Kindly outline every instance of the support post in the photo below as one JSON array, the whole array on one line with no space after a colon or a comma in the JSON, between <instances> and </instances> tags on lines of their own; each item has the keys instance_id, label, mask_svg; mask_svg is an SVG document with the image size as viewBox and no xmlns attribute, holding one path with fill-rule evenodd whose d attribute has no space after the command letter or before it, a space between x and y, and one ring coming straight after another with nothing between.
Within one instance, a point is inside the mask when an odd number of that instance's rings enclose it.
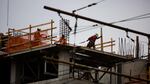
<instances>
[{"instance_id":1,"label":"support post","mask_svg":"<svg viewBox=\"0 0 150 84\"><path fill-rule=\"evenodd\" d=\"M31 30L32 26L30 24L29 26L29 46L30 44L29 48L31 49L32 46L31 41Z\"/></svg>"},{"instance_id":2,"label":"support post","mask_svg":"<svg viewBox=\"0 0 150 84\"><path fill-rule=\"evenodd\" d=\"M147 70L147 80L149 80L150 78L150 35L148 38L148 57ZM149 82L146 83L149 84Z\"/></svg>"},{"instance_id":3,"label":"support post","mask_svg":"<svg viewBox=\"0 0 150 84\"><path fill-rule=\"evenodd\" d=\"M110 74L110 84L112 84L112 74ZM110 72L112 72L112 68L110 68Z\"/></svg>"},{"instance_id":4,"label":"support post","mask_svg":"<svg viewBox=\"0 0 150 84\"><path fill-rule=\"evenodd\" d=\"M95 70L95 78L94 82L97 83L98 83L98 80L99 74L97 70Z\"/></svg>"},{"instance_id":5,"label":"support post","mask_svg":"<svg viewBox=\"0 0 150 84\"><path fill-rule=\"evenodd\" d=\"M54 21L52 19L51 21L51 44L53 44L53 25Z\"/></svg>"},{"instance_id":6,"label":"support post","mask_svg":"<svg viewBox=\"0 0 150 84\"><path fill-rule=\"evenodd\" d=\"M136 58L139 59L139 38L140 37L136 36Z\"/></svg>"},{"instance_id":7,"label":"support post","mask_svg":"<svg viewBox=\"0 0 150 84\"><path fill-rule=\"evenodd\" d=\"M10 84L16 84L16 79L17 81L16 74L16 62L12 61L11 62L11 71L10 69L11 73L10 80Z\"/></svg>"},{"instance_id":8,"label":"support post","mask_svg":"<svg viewBox=\"0 0 150 84\"><path fill-rule=\"evenodd\" d=\"M113 39L111 37L111 53L113 53Z\"/></svg>"},{"instance_id":9,"label":"support post","mask_svg":"<svg viewBox=\"0 0 150 84\"><path fill-rule=\"evenodd\" d=\"M70 65L62 63L59 62L58 65L58 78L60 79L64 79L69 78L69 73ZM58 56L59 60L66 61L66 62L70 62L70 54L67 53L67 51L60 51L58 54Z\"/></svg>"},{"instance_id":10,"label":"support post","mask_svg":"<svg viewBox=\"0 0 150 84\"><path fill-rule=\"evenodd\" d=\"M122 74L122 64L118 64L117 67L117 73ZM122 76L119 76L118 74L117 79L117 84L122 84Z\"/></svg>"},{"instance_id":11,"label":"support post","mask_svg":"<svg viewBox=\"0 0 150 84\"><path fill-rule=\"evenodd\" d=\"M150 64L150 35L148 38L148 61Z\"/></svg>"},{"instance_id":12,"label":"support post","mask_svg":"<svg viewBox=\"0 0 150 84\"><path fill-rule=\"evenodd\" d=\"M101 51L103 51L103 36L102 27L101 30L100 34L101 38Z\"/></svg>"},{"instance_id":13,"label":"support post","mask_svg":"<svg viewBox=\"0 0 150 84\"><path fill-rule=\"evenodd\" d=\"M22 80L21 76L22 78L22 71L21 69L22 67L20 63L19 65L16 61L12 60L11 59L11 63L10 74L10 84L21 84Z\"/></svg>"}]
</instances>

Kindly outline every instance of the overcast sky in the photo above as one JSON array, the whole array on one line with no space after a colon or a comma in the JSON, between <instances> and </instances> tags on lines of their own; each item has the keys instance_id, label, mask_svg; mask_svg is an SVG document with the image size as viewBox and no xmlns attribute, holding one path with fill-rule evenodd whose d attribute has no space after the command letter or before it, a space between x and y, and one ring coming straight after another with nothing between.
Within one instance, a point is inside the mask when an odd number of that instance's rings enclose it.
<instances>
[{"instance_id":1,"label":"overcast sky","mask_svg":"<svg viewBox=\"0 0 150 84\"><path fill-rule=\"evenodd\" d=\"M5 32L10 28L14 28L18 29L26 27L30 24L32 25L36 24L43 23L50 21L52 19L55 21L55 25L59 28L59 26L58 26L60 18L57 13L43 9L44 5L56 8L70 12L72 12L72 10L80 8L92 3L102 1L100 0L0 0L0 32ZM109 23L112 22L126 19L132 17L148 13L150 13L150 0L104 0L104 1L96 5L76 12L77 14L81 15ZM114 24L125 27L139 31L147 33L150 33L150 18L146 18L146 19L135 20L126 22L118 23ZM118 37L124 37L126 36L124 31L119 30L112 28L104 26L103 29L104 37L107 37L103 39L107 40L111 38L111 37L115 39L116 40L118 40ZM77 34L77 38L80 40L76 40L77 42L78 43L87 39L88 37L89 36L99 32L101 30L98 28L92 30L80 33ZM91 25L96 24L94 23L82 20L79 19L78 24L78 29ZM74 22L75 20L74 18L63 15L64 18L69 19L72 27L74 26ZM135 38L136 34L134 34L128 33L132 35L133 36L130 37ZM143 38L146 43L147 41L145 37L141 37L142 40ZM9 9L9 13L8 11L7 9ZM73 34L72 37L70 38L73 38ZM8 18L7 16L8 13Z\"/></svg>"}]
</instances>

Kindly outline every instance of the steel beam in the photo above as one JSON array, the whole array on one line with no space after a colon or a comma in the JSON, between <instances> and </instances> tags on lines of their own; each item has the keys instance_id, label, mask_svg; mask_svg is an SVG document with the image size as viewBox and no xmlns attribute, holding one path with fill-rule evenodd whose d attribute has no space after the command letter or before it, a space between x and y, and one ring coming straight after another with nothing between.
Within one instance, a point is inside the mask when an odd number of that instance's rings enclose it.
<instances>
[{"instance_id":1,"label":"steel beam","mask_svg":"<svg viewBox=\"0 0 150 84\"><path fill-rule=\"evenodd\" d=\"M56 59L55 59L48 57L44 57L45 60L50 61L54 61L66 64L71 65L82 67L90 69L95 70L106 73L115 75L120 76L127 78L135 79L138 80L146 82L150 82L150 80L139 78L134 77L127 75L114 72L107 71L103 70L101 70L97 68L92 67L80 64L75 63L77 64L75 64L71 62L67 62Z\"/></svg>"},{"instance_id":2,"label":"steel beam","mask_svg":"<svg viewBox=\"0 0 150 84\"><path fill-rule=\"evenodd\" d=\"M68 15L73 17L78 18L89 21L94 22L96 23L105 25L111 27L118 29L123 30L127 32L130 32L142 35L146 36L150 36L150 34L145 33L138 31L127 28L115 25L101 21L87 17L79 15L65 11L58 9L46 6L44 6L44 9L50 10L56 12Z\"/></svg>"}]
</instances>

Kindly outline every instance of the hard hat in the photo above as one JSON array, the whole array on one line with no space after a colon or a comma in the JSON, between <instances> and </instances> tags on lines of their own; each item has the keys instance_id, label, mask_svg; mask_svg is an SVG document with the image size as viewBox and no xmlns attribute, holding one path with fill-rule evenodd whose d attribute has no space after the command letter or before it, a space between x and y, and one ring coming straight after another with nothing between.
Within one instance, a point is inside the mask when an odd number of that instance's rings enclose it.
<instances>
[{"instance_id":1,"label":"hard hat","mask_svg":"<svg viewBox=\"0 0 150 84\"><path fill-rule=\"evenodd\" d=\"M98 36L97 32L95 35L98 37Z\"/></svg>"}]
</instances>

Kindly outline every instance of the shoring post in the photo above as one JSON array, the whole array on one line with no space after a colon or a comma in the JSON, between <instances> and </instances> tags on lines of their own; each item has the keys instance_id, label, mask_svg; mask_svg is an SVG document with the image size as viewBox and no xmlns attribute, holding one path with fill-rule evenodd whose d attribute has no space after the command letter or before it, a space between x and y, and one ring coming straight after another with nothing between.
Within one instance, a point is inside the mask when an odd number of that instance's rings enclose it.
<instances>
[{"instance_id":1,"label":"shoring post","mask_svg":"<svg viewBox=\"0 0 150 84\"><path fill-rule=\"evenodd\" d=\"M111 53L113 53L113 39L111 37Z\"/></svg>"},{"instance_id":2,"label":"shoring post","mask_svg":"<svg viewBox=\"0 0 150 84\"><path fill-rule=\"evenodd\" d=\"M94 82L97 83L99 82L99 78L98 80L99 74L97 70L95 70L95 78Z\"/></svg>"},{"instance_id":3,"label":"shoring post","mask_svg":"<svg viewBox=\"0 0 150 84\"><path fill-rule=\"evenodd\" d=\"M147 70L147 80L149 80L150 78L150 36L148 36L148 57ZM149 84L149 82L146 83Z\"/></svg>"},{"instance_id":4,"label":"shoring post","mask_svg":"<svg viewBox=\"0 0 150 84\"><path fill-rule=\"evenodd\" d=\"M113 39L111 37L111 53L113 53ZM112 84L112 74L110 74L110 84ZM112 68L110 68L111 73L112 72Z\"/></svg>"},{"instance_id":5,"label":"shoring post","mask_svg":"<svg viewBox=\"0 0 150 84\"><path fill-rule=\"evenodd\" d=\"M140 37L136 36L136 58L139 59L139 38Z\"/></svg>"},{"instance_id":6,"label":"shoring post","mask_svg":"<svg viewBox=\"0 0 150 84\"><path fill-rule=\"evenodd\" d=\"M32 26L30 24L29 26L29 48L31 49L32 46L31 41L31 30Z\"/></svg>"},{"instance_id":7,"label":"shoring post","mask_svg":"<svg viewBox=\"0 0 150 84\"><path fill-rule=\"evenodd\" d=\"M10 28L8 28L8 43L9 43L10 38L11 36L10 32ZM8 50L9 55L10 54L9 47L10 49L10 44L8 44Z\"/></svg>"},{"instance_id":8,"label":"shoring post","mask_svg":"<svg viewBox=\"0 0 150 84\"><path fill-rule=\"evenodd\" d=\"M83 67L89 69L96 70L100 72L111 74L123 77L127 78L131 78L137 80L143 81L146 82L150 82L149 80L141 78L134 77L127 75L121 73L111 72L107 70L103 70L96 68L85 65L81 64L77 64L76 62L76 64L69 62L63 61L56 59L48 57L44 57L46 56L42 57L48 61L48 62L52 60L56 62L58 62L70 65L74 65L79 67ZM119 84L121 84L120 82ZM99 79L100 79L100 78L99 77Z\"/></svg>"},{"instance_id":9,"label":"shoring post","mask_svg":"<svg viewBox=\"0 0 150 84\"><path fill-rule=\"evenodd\" d=\"M53 44L53 25L54 21L52 19L51 22L51 28L50 26L51 30L51 44Z\"/></svg>"},{"instance_id":10,"label":"shoring post","mask_svg":"<svg viewBox=\"0 0 150 84\"><path fill-rule=\"evenodd\" d=\"M110 74L110 84L112 84L112 74ZM110 68L110 72L112 72L112 68Z\"/></svg>"},{"instance_id":11,"label":"shoring post","mask_svg":"<svg viewBox=\"0 0 150 84\"><path fill-rule=\"evenodd\" d=\"M148 61L150 64L150 35L148 38Z\"/></svg>"},{"instance_id":12,"label":"shoring post","mask_svg":"<svg viewBox=\"0 0 150 84\"><path fill-rule=\"evenodd\" d=\"M100 38L101 45L101 51L103 51L103 36L102 27L100 32L101 40Z\"/></svg>"}]
</instances>

